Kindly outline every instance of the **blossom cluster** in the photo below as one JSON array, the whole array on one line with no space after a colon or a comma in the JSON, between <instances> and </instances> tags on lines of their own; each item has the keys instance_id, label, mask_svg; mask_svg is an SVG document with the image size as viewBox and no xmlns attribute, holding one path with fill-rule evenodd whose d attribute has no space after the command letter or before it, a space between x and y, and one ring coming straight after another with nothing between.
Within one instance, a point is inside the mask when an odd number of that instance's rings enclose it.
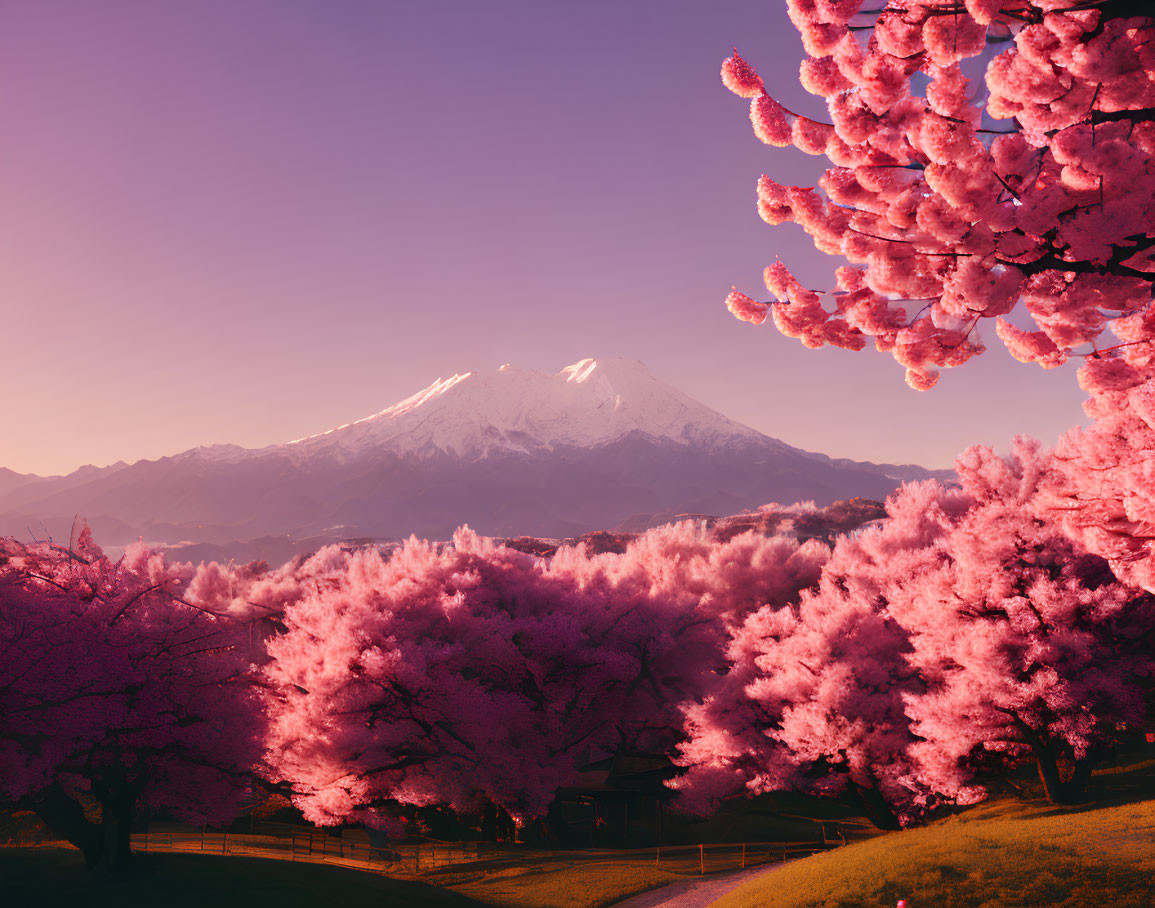
<instances>
[{"instance_id":1,"label":"blossom cluster","mask_svg":"<svg viewBox=\"0 0 1155 908\"><path fill-rule=\"evenodd\" d=\"M824 156L833 164L815 187L784 186L765 175L758 182L758 211L767 224L798 223L822 252L845 258L830 294L804 288L780 262L766 268L766 285L778 302L761 303L735 290L726 302L737 317L760 324L769 312L779 330L813 348L828 344L860 350L868 338L906 367L907 384L922 391L935 385L939 368L958 366L984 350L976 329L986 319L994 319L998 337L1016 358L1053 369L1083 345L1094 345L1108 325L1149 311L1155 268L1150 256L1155 244L1155 22L1132 5L1058 0L899 0L867 12L857 0L788 0L788 10L807 51L799 73L804 89L826 100L828 119L794 114L768 95L754 68L736 53L722 65L723 82L749 102L753 131L763 142ZM1006 318L1020 302L1035 325L1028 331Z\"/></svg>"}]
</instances>

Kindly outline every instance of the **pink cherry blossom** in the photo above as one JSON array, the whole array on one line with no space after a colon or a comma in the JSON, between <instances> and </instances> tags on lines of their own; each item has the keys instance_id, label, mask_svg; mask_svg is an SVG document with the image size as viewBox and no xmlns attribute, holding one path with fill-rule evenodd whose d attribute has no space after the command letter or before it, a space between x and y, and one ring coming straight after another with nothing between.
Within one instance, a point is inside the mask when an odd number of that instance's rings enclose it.
<instances>
[{"instance_id":1,"label":"pink cherry blossom","mask_svg":"<svg viewBox=\"0 0 1155 908\"><path fill-rule=\"evenodd\" d=\"M741 320L750 322L754 324L760 324L766 319L769 308L769 304L756 301L734 289L727 298L726 303L727 307L731 313Z\"/></svg>"},{"instance_id":2,"label":"pink cherry blossom","mask_svg":"<svg viewBox=\"0 0 1155 908\"><path fill-rule=\"evenodd\" d=\"M897 301L920 300L927 313L903 340L889 320L852 319L853 332L842 326L820 329L817 309L789 317L775 310L775 326L810 347L834 343L859 348L858 331L900 361L913 388L929 389L939 368L959 366L982 351L969 328L1008 315L1020 302L1038 330L1011 328L1005 318L996 331L1013 355L1051 369L1073 355L1088 353L1111 324L1150 311L1155 270L1155 80L1155 19L1131 7L1095 4L1079 9L1049 0L1029 0L1012 10L994 0L970 0L956 9L923 0L867 11L857 4L788 0L788 11L808 55L799 69L803 88L826 99L831 125L790 115L768 96L751 90L755 134L770 145L792 145L809 154L825 154L833 165L812 195L800 196L764 177L759 186L758 211L771 226L792 220L810 234L819 250L865 268L868 287ZM727 86L742 82L733 72L741 58L731 58L725 67ZM1008 40L1003 53L988 53L988 40ZM964 73L985 66L985 86ZM896 177L888 181L866 178L871 170Z\"/></svg>"},{"instance_id":3,"label":"pink cherry blossom","mask_svg":"<svg viewBox=\"0 0 1155 908\"><path fill-rule=\"evenodd\" d=\"M756 70L741 57L735 48L734 55L723 62L721 73L723 82L731 91L743 98L756 98L764 94L764 85L762 80L757 74Z\"/></svg>"}]
</instances>

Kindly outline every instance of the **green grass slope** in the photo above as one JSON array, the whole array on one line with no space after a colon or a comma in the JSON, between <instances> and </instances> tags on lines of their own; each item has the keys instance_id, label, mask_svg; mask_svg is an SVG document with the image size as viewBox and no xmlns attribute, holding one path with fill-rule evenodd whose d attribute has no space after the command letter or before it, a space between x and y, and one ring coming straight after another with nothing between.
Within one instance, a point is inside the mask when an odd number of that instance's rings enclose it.
<instances>
[{"instance_id":1,"label":"green grass slope","mask_svg":"<svg viewBox=\"0 0 1155 908\"><path fill-rule=\"evenodd\" d=\"M750 881L713 904L715 908L893 908L903 898L910 908L1016 908L1021 905L1054 908L1151 908L1155 903L1155 760L1098 772L1092 788L1093 803L1063 808L1004 796L924 827L886 835L787 865L760 879Z\"/></svg>"}]
</instances>

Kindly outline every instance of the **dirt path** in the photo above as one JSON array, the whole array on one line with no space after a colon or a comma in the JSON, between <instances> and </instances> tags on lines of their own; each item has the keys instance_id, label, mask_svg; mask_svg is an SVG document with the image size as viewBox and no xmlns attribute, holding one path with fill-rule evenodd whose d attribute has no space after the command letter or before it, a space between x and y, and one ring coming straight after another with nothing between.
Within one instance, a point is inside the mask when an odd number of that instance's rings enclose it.
<instances>
[{"instance_id":1,"label":"dirt path","mask_svg":"<svg viewBox=\"0 0 1155 908\"><path fill-rule=\"evenodd\" d=\"M772 872L782 865L775 863L755 867L733 873L697 880L689 880L672 884L637 895L616 904L612 908L704 908L725 894L751 878Z\"/></svg>"}]
</instances>

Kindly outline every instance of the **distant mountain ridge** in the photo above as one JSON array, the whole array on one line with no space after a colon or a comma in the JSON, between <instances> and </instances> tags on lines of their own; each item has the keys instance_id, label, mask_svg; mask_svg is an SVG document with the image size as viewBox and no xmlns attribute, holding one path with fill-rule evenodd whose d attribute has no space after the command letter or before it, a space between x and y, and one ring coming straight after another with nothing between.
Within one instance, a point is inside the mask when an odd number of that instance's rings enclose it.
<instances>
[{"instance_id":1,"label":"distant mountain ridge","mask_svg":"<svg viewBox=\"0 0 1155 908\"><path fill-rule=\"evenodd\" d=\"M905 480L954 475L910 465L879 465L839 460L797 449L728 418L653 377L640 361L584 359L552 375L505 366L495 372L455 374L372 416L323 433L259 449L215 444L157 460L82 469L63 477L36 477L0 470L0 535L68 537L75 514L87 517L100 542L119 546L140 536L157 543L225 546L262 537L292 541L421 536L446 539L463 522L488 535L568 537L595 530L652 526L680 513L732 514L770 502L812 500L821 505L854 497L881 499Z\"/></svg>"}]
</instances>

